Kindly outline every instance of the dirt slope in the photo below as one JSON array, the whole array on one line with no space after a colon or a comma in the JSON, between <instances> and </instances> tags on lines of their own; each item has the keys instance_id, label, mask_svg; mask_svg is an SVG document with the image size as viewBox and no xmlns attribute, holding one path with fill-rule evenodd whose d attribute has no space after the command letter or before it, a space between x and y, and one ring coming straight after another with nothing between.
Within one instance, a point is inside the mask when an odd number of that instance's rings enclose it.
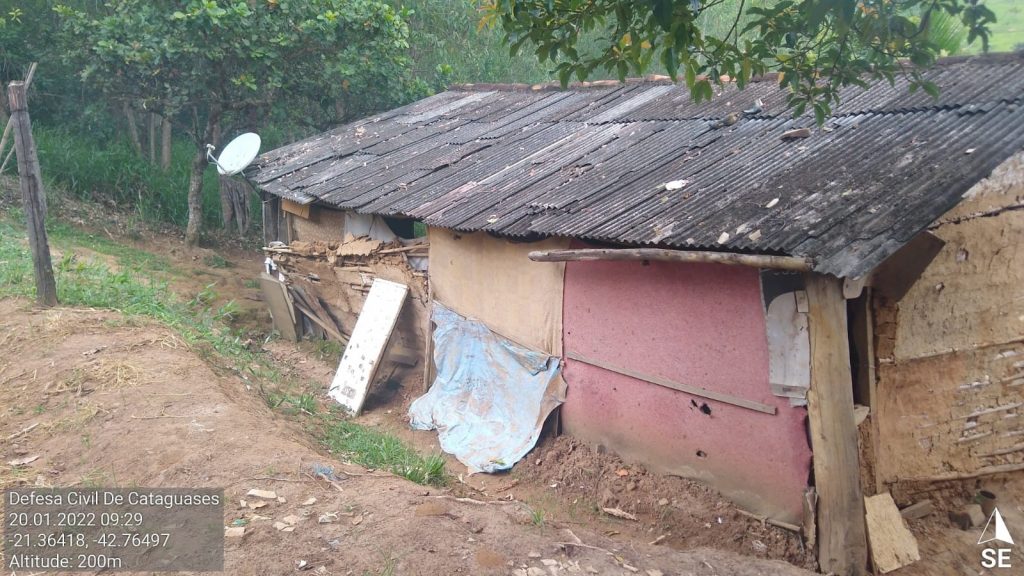
<instances>
[{"instance_id":1,"label":"dirt slope","mask_svg":"<svg viewBox=\"0 0 1024 576\"><path fill-rule=\"evenodd\" d=\"M294 574L299 561L309 562L315 574L599 574L788 575L811 574L790 565L702 549L681 552L639 541L626 545L584 528L536 524L529 509L519 502L486 504L462 502L443 492L332 460L293 423L268 408L243 380L209 365L169 330L149 322L129 321L113 312L69 309L35 311L23 300L2 300L0 312L0 436L0 485L166 486L225 487L228 501L224 520L250 519L245 537L227 540L225 574ZM255 511L236 505L252 487L274 490L285 499ZM335 487L304 474L314 463L332 465L342 479ZM272 524L291 514L300 518L293 532L277 531ZM28 455L40 457L26 467L12 468L6 461ZM316 518L328 512L336 514L338 521L321 525ZM33 425L27 433L8 439Z\"/></svg>"}]
</instances>

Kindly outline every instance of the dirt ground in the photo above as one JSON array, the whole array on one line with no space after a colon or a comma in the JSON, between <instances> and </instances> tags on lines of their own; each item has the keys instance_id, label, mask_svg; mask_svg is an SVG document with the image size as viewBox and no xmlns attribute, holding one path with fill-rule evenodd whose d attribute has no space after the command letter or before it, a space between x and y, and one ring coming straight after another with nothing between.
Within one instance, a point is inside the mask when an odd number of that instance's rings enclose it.
<instances>
[{"instance_id":1,"label":"dirt ground","mask_svg":"<svg viewBox=\"0 0 1024 576\"><path fill-rule=\"evenodd\" d=\"M303 560L318 574L701 574L807 574L788 564L703 548L684 551L606 534L589 526L537 520L532 508L517 499L503 502L482 495L461 502L453 491L424 488L405 480L332 460L294 421L270 409L244 381L207 363L169 330L149 322L131 321L114 312L72 309L35 310L24 300L0 300L0 342L7 353L0 360L0 460L39 456L25 466L2 466L2 485L218 487L226 488L225 524L247 518L246 535L226 541L226 574L291 574ZM251 488L273 490L285 500L253 511L237 504ZM334 486L306 475L314 464L332 465L340 479ZM278 531L272 525L290 515L298 518L293 532ZM338 520L321 524L317 518L331 512Z\"/></svg>"}]
</instances>

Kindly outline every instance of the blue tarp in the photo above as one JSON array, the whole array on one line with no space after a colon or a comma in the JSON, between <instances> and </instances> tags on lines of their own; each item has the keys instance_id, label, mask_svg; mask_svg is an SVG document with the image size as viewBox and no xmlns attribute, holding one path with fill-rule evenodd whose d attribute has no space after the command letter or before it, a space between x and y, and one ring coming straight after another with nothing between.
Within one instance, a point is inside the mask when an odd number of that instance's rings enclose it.
<instances>
[{"instance_id":1,"label":"blue tarp","mask_svg":"<svg viewBox=\"0 0 1024 576\"><path fill-rule=\"evenodd\" d=\"M473 471L493 472L508 469L530 451L538 439L544 420L564 399L565 385L559 376L559 359L544 353L532 351L494 333L481 323L464 317L435 302L432 318L437 327L434 333L434 358L437 375L428 393L413 402L409 410L411 427L423 430L438 429L441 449L454 455Z\"/></svg>"}]
</instances>

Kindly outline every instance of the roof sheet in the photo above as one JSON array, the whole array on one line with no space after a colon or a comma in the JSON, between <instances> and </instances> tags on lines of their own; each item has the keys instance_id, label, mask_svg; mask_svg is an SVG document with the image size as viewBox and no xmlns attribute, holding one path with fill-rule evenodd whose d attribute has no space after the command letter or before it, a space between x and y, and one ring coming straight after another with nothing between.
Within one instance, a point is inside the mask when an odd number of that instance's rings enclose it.
<instances>
[{"instance_id":1,"label":"roof sheet","mask_svg":"<svg viewBox=\"0 0 1024 576\"><path fill-rule=\"evenodd\" d=\"M964 192L1024 145L1024 54L943 60L925 74L942 89L939 99L908 91L905 80L844 89L841 102L821 129L807 116L792 118L785 108L786 93L771 78L751 83L744 92L728 85L709 102L695 104L684 87L662 82L641 82L558 91L487 87L452 90L263 154L246 174L260 189L303 203L318 202L359 212L418 218L430 225L466 231L482 230L513 237L556 235L623 244L790 255L810 258L816 271L852 278L866 273L958 202ZM764 103L762 112L744 116L732 126L720 126L720 118L751 107L758 98ZM799 127L811 128L811 137L782 141L781 133ZM668 192L663 184L679 180L684 187Z\"/></svg>"}]
</instances>

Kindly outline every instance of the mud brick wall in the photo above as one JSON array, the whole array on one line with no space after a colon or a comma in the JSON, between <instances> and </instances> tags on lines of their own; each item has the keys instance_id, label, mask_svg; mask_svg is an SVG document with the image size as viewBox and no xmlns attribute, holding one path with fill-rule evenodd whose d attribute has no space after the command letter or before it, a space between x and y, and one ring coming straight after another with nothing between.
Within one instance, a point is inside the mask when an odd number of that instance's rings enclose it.
<instances>
[{"instance_id":1,"label":"mud brick wall","mask_svg":"<svg viewBox=\"0 0 1024 576\"><path fill-rule=\"evenodd\" d=\"M885 484L974 473L995 466L1024 462L1024 154L1017 154L971 190L963 203L934 224L931 231L947 244L907 295L898 304L878 299L874 302L878 371L876 415L880 440L876 466L879 477Z\"/></svg>"},{"instance_id":2,"label":"mud brick wall","mask_svg":"<svg viewBox=\"0 0 1024 576\"><path fill-rule=\"evenodd\" d=\"M344 237L345 213L339 210L324 209L315 206L310 209L310 214L308 219L289 214L288 219L291 229L290 240L337 242Z\"/></svg>"}]
</instances>

